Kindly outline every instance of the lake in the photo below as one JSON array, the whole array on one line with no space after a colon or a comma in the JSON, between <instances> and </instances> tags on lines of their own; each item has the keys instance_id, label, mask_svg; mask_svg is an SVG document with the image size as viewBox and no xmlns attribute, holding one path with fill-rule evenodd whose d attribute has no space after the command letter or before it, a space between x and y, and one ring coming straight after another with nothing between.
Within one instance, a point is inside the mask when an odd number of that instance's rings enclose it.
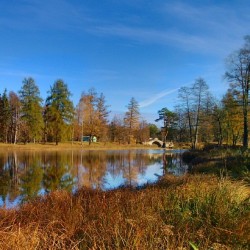
<instances>
[{"instance_id":1,"label":"lake","mask_svg":"<svg viewBox=\"0 0 250 250\"><path fill-rule=\"evenodd\" d=\"M73 192L82 187L106 190L113 189L125 185L138 186L157 181L159 177L165 174L181 175L187 172L187 166L183 163L181 158L182 150L147 149L138 149L134 150L83 150L42 152L22 151L14 151L0 152L0 207L12 208L39 195L43 195L55 190L65 189Z\"/></svg>"}]
</instances>

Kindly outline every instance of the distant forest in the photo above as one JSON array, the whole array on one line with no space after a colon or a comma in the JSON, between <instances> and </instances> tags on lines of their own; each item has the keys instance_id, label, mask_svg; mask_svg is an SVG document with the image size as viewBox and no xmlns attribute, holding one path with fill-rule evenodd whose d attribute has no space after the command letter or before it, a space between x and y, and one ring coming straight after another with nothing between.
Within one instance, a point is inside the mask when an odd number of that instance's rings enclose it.
<instances>
[{"instance_id":1,"label":"distant forest","mask_svg":"<svg viewBox=\"0 0 250 250\"><path fill-rule=\"evenodd\" d=\"M4 143L26 143L31 142L38 143L70 141L82 141L83 136L88 136L90 144L94 136L100 141L106 142L129 143L142 143L151 138L157 137L164 140L191 144L194 149L201 143L215 142L219 145L225 144L234 145L241 143L243 147L248 148L249 104L250 72L250 36L246 36L244 45L228 57L225 74L225 78L228 82L228 89L221 100L217 100L211 93L205 79L201 78L194 80L194 84L189 87L181 87L178 94L179 102L173 111L165 107L158 111L158 119L161 129L154 124L150 124L141 118L138 101L132 97L123 116L114 116L109 122L108 118L110 111L103 93L97 93L95 89L90 89L82 94L76 107L72 104L70 91L66 83L60 79L55 81L51 87L45 100L41 99L39 88L33 78L29 77L24 79L21 88L17 93L5 90L0 96L0 141Z\"/></svg>"}]
</instances>

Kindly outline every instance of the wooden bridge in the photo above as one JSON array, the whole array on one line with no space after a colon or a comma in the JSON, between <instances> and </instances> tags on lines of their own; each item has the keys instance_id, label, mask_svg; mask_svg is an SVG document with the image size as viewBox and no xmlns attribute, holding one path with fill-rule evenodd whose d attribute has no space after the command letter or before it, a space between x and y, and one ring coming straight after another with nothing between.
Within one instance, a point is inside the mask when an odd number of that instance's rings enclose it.
<instances>
[{"instance_id":1,"label":"wooden bridge","mask_svg":"<svg viewBox=\"0 0 250 250\"><path fill-rule=\"evenodd\" d=\"M145 145L151 145L155 144L159 146L157 147L168 148L173 148L174 145L173 142L165 142L165 146L164 147L164 142L158 139L159 138L153 138L155 139L150 139L149 141L142 143Z\"/></svg>"}]
</instances>

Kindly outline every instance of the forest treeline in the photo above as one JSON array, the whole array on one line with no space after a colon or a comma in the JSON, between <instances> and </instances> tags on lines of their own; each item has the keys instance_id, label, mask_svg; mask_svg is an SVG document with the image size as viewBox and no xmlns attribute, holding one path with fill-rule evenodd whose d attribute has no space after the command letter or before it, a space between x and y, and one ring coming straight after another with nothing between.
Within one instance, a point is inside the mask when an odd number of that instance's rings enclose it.
<instances>
[{"instance_id":1,"label":"forest treeline","mask_svg":"<svg viewBox=\"0 0 250 250\"><path fill-rule=\"evenodd\" d=\"M189 142L195 149L199 143L215 142L220 145L224 144L233 145L240 143L248 149L248 123L250 75L250 36L246 36L244 45L238 50L230 54L227 61L225 76L229 87L221 100L216 99L211 93L205 79L201 78L196 79L192 85L187 87L180 87L178 95L178 104L171 112L166 106L157 112L159 117L155 121L161 121L161 130L154 124L150 124L141 117L139 104L133 96L127 106L127 110L123 115L110 117L110 108L103 93L98 93L94 88L82 93L77 105L73 105L70 91L66 83L61 79L55 81L48 92L48 96L43 100L40 95L40 90L34 79L30 77L24 79L18 93L6 90L0 94L0 141L5 143L50 142L58 143L62 141L82 141L83 136L89 136L90 140L95 135L99 141L126 143L142 143L152 137L157 137L178 142Z\"/></svg>"}]
</instances>

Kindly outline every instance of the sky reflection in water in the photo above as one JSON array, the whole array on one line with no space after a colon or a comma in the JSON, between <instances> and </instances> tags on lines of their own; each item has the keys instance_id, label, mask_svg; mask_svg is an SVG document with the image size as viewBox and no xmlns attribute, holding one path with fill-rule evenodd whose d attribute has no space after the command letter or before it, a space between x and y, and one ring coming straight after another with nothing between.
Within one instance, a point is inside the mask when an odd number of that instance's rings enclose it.
<instances>
[{"instance_id":1,"label":"sky reflection in water","mask_svg":"<svg viewBox=\"0 0 250 250\"><path fill-rule=\"evenodd\" d=\"M85 151L87 150L73 151L45 152L0 152L0 207L12 207L31 199L39 195L43 195L55 190L65 189L69 191L74 191L81 187L98 188L104 190L111 189L126 185L137 186L157 181L159 177L167 173L177 175L182 175L187 171L187 167L180 158L181 150L171 150L155 149L153 150L129 150Z\"/></svg>"}]
</instances>

